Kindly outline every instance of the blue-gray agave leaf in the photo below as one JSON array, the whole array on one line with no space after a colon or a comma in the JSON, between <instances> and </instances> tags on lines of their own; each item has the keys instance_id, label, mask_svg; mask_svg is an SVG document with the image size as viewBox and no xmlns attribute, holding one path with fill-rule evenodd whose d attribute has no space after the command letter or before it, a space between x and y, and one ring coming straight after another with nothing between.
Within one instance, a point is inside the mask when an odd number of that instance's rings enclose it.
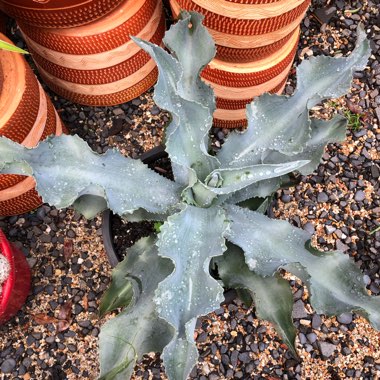
<instances>
[{"instance_id":1,"label":"blue-gray agave leaf","mask_svg":"<svg viewBox=\"0 0 380 380\"><path fill-rule=\"evenodd\" d=\"M346 135L347 119L341 115L337 115L328 121L316 119L311 119L311 137L305 146L303 152L292 156L288 156L279 152L274 151L268 152L263 161L266 163L275 163L306 159L310 160L309 163L299 168L298 170L302 175L306 175L310 174L314 171L321 161L325 148L328 143L344 141Z\"/></svg>"},{"instance_id":2,"label":"blue-gray agave leaf","mask_svg":"<svg viewBox=\"0 0 380 380\"><path fill-rule=\"evenodd\" d=\"M380 329L380 298L368 296L361 271L349 257L341 252L320 252L310 248L310 234L302 229L295 228L285 221L271 219L259 213L231 205L226 207L227 211L227 216L231 223L227 238L236 245L243 249L246 263L251 270L262 276L272 276L281 266L291 271L296 270L295 275L302 273L302 278L310 283L312 296L311 303L319 313L339 315L344 312L353 311L359 311L366 317L376 329Z\"/></svg>"},{"instance_id":3,"label":"blue-gray agave leaf","mask_svg":"<svg viewBox=\"0 0 380 380\"><path fill-rule=\"evenodd\" d=\"M151 213L164 213L179 202L181 190L179 185L155 173L140 161L124 157L117 151L108 151L105 155L100 155L92 151L87 144L77 136L68 136L64 135L41 142L35 149L29 149L0 136L0 173L6 173L31 175L36 179L38 191L44 201L59 208L69 207L80 197L87 195L87 199L79 203L79 207L86 217L93 217L100 209L88 200L93 200L92 196L105 199L110 209L121 215L129 214L136 210L142 208ZM105 207L105 202L100 202L101 206Z\"/></svg>"},{"instance_id":4,"label":"blue-gray agave leaf","mask_svg":"<svg viewBox=\"0 0 380 380\"><path fill-rule=\"evenodd\" d=\"M250 199L254 197L264 198L272 194L281 187L283 183L285 183L289 180L289 176L285 175L279 177L261 181L255 183L243 189L236 192L230 196L223 201L232 204L237 204L245 201Z\"/></svg>"},{"instance_id":5,"label":"blue-gray agave leaf","mask_svg":"<svg viewBox=\"0 0 380 380\"><path fill-rule=\"evenodd\" d=\"M157 244L161 256L169 258L173 261L175 268L172 274L159 284L155 299L159 316L170 323L176 330L175 336L164 350L162 355L166 372L170 380L185 380L197 361L198 353L193 337L196 318L217 309L223 300L223 288L209 275L209 267L211 258L222 254L226 248L223 236L227 228L225 214L220 207L202 208L187 206L183 211L168 218L167 222L162 226Z\"/></svg>"},{"instance_id":6,"label":"blue-gray agave leaf","mask_svg":"<svg viewBox=\"0 0 380 380\"><path fill-rule=\"evenodd\" d=\"M301 160L297 161L294 161L277 164L263 164L246 167L214 170L207 178L205 182L208 189L216 194L225 195L239 191L255 183L263 181L265 179L273 179L295 171L299 170L310 162L309 160ZM251 193L251 197L258 196ZM218 177L218 182L213 180Z\"/></svg>"},{"instance_id":7,"label":"blue-gray agave leaf","mask_svg":"<svg viewBox=\"0 0 380 380\"><path fill-rule=\"evenodd\" d=\"M160 107L169 111L172 115L173 119L166 132L166 150L170 155L176 180L186 185L193 185L197 177L203 181L210 172L218 166L218 160L208 154L208 133L212 125L212 115L215 109L215 101L211 88L201 81L199 74L215 54L215 45L210 35L202 25L203 16L195 13L184 12L180 21L167 32L164 41L167 46L174 54L170 55L161 48L153 44L134 38L135 42L155 59L159 69L159 78L155 90L154 99ZM192 173L193 169L197 175L195 179ZM176 169L176 164L181 167Z\"/></svg>"},{"instance_id":8,"label":"blue-gray agave leaf","mask_svg":"<svg viewBox=\"0 0 380 380\"><path fill-rule=\"evenodd\" d=\"M269 164L274 164L290 162L298 160L309 160L309 162L294 169L305 175L311 174L319 164L327 144L333 142L340 142L345 139L346 133L347 119L339 115L337 115L328 121L316 119L311 119L311 137L305 145L303 152L292 156L286 155L277 151L269 151L265 152L261 155L261 159L256 158L254 161L257 166L262 163ZM259 197L263 198L270 195L282 186L282 184L288 182L288 176L281 175L273 178L256 182L236 192L230 196L226 197L225 201L232 204L237 204L253 197ZM219 198L220 202L223 199Z\"/></svg>"},{"instance_id":9,"label":"blue-gray agave leaf","mask_svg":"<svg viewBox=\"0 0 380 380\"><path fill-rule=\"evenodd\" d=\"M169 342L174 333L173 328L166 322L158 316L153 299L155 291L159 283L167 277L173 269L173 265L170 260L160 257L153 237L142 239L129 249L125 260L114 269L112 286L103 297L101 309L105 312L121 306L131 305L120 314L106 323L102 328L100 335L100 354L101 380L122 380L129 379L132 374L136 361L141 359L145 353L161 351Z\"/></svg>"},{"instance_id":10,"label":"blue-gray agave leaf","mask_svg":"<svg viewBox=\"0 0 380 380\"><path fill-rule=\"evenodd\" d=\"M363 28L359 26L357 46L354 51L348 57L334 58L323 56L313 57L302 62L297 70L297 89L292 97L265 94L259 97L247 106L248 128L243 136L233 133L227 140L218 156L223 166L233 166L249 165L256 160L258 153L270 150L275 150L287 155L291 155L302 152L311 136L311 131L309 115L309 109L324 99L342 96L349 90L353 72L365 68L371 52L370 46Z\"/></svg>"},{"instance_id":11,"label":"blue-gray agave leaf","mask_svg":"<svg viewBox=\"0 0 380 380\"><path fill-rule=\"evenodd\" d=\"M295 347L296 330L292 322L293 296L289 283L276 274L272 277L262 277L250 270L245 262L243 251L238 247L230 243L227 250L224 255L213 259L213 263L217 265L217 271L224 284L227 288L246 289L250 292L256 307L256 313L259 318L273 323L277 331L288 346L292 351L294 355L297 355Z\"/></svg>"}]
</instances>

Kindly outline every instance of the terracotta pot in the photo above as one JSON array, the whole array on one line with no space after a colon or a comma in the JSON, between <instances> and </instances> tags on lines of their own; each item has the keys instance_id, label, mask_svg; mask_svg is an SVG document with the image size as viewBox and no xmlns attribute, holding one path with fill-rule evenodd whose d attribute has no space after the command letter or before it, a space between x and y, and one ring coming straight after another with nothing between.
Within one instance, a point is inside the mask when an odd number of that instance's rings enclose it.
<instances>
[{"instance_id":1,"label":"terracotta pot","mask_svg":"<svg viewBox=\"0 0 380 380\"><path fill-rule=\"evenodd\" d=\"M165 19L161 0L125 0L120 6L107 16L98 21L82 27L67 29L38 29L20 22L21 29L41 75L48 85L56 92L62 96L74 102L87 105L96 106L114 105L126 102L142 94L156 82L158 73L157 68L153 60L131 40L130 36L134 35L157 44L161 43L165 30Z\"/></svg>"},{"instance_id":2,"label":"terracotta pot","mask_svg":"<svg viewBox=\"0 0 380 380\"><path fill-rule=\"evenodd\" d=\"M202 73L203 79L213 87L217 98L217 109L214 115L214 126L222 128L238 128L246 126L246 105L256 97L266 92L273 93L281 93L283 89L296 52L299 35L300 23L311 1L306 0L170 0L171 8L176 18L181 9L201 12L205 17L204 22L216 43L217 52L216 57Z\"/></svg>"},{"instance_id":3,"label":"terracotta pot","mask_svg":"<svg viewBox=\"0 0 380 380\"><path fill-rule=\"evenodd\" d=\"M4 136L24 145L30 147L37 145L39 141L54 133L61 134L63 130L63 125L52 104L22 55L16 53L0 50L0 136ZM0 175L0 215L15 215L32 210L41 204L41 199L34 189L34 180L30 177L15 175ZM0 39L12 43L4 35L0 34Z\"/></svg>"},{"instance_id":4,"label":"terracotta pot","mask_svg":"<svg viewBox=\"0 0 380 380\"><path fill-rule=\"evenodd\" d=\"M96 20L106 15L118 6L124 0L0 0L0 9L7 13L12 17L38 27L51 28L64 28L87 24Z\"/></svg>"},{"instance_id":5,"label":"terracotta pot","mask_svg":"<svg viewBox=\"0 0 380 380\"><path fill-rule=\"evenodd\" d=\"M247 123L246 116L246 105L251 102L254 98L266 92L275 93L281 93L283 90L296 53L299 35L299 27L293 34L288 43L271 56L251 63L245 63L237 64L214 59L205 70L201 74L204 81L213 87L217 100L217 109L214 115L214 126L221 128L234 128L245 127Z\"/></svg>"},{"instance_id":6,"label":"terracotta pot","mask_svg":"<svg viewBox=\"0 0 380 380\"><path fill-rule=\"evenodd\" d=\"M299 26L309 5L312 0L216 0L212 1L206 0L170 0L172 11L176 18L181 9L196 11L205 15L204 23L208 28L217 45L217 59L232 62L252 62L272 55L288 42L294 32Z\"/></svg>"},{"instance_id":7,"label":"terracotta pot","mask_svg":"<svg viewBox=\"0 0 380 380\"><path fill-rule=\"evenodd\" d=\"M25 302L26 299L30 291L31 285L31 274L30 269L25 257L22 252L10 243L7 240L3 232L0 229L0 253L8 260L11 269L9 278L2 284L2 292L0 295L0 325L4 323L15 315Z\"/></svg>"}]
</instances>

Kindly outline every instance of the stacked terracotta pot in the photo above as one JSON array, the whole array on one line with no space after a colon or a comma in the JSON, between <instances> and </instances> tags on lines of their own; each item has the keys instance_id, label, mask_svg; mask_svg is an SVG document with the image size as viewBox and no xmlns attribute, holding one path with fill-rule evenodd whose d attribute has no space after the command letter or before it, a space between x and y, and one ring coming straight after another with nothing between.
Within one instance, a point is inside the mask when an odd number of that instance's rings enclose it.
<instances>
[{"instance_id":1,"label":"stacked terracotta pot","mask_svg":"<svg viewBox=\"0 0 380 380\"><path fill-rule=\"evenodd\" d=\"M102 17L117 7L123 0L0 0L0 8L6 13L16 19L38 27L54 28L57 27L71 27L79 25L83 25Z\"/></svg>"},{"instance_id":2,"label":"stacked terracotta pot","mask_svg":"<svg viewBox=\"0 0 380 380\"><path fill-rule=\"evenodd\" d=\"M0 136L5 136L28 147L33 147L41 140L52 134L61 135L63 128L61 121L49 99L22 55L17 53L0 50ZM33 178L19 175L0 175L0 215L14 215L29 211L41 205L41 199L35 189L35 183ZM5 35L0 34L0 39L12 43Z\"/></svg>"},{"instance_id":3,"label":"stacked terracotta pot","mask_svg":"<svg viewBox=\"0 0 380 380\"><path fill-rule=\"evenodd\" d=\"M91 0L78 0L74 1L52 0L46 6L55 7L56 16L49 18L47 10L40 9L34 13L42 16L31 21L27 17L19 18L18 22L41 76L51 89L63 97L80 104L96 106L116 105L130 100L142 94L156 82L158 74L155 62L131 40L130 36L137 36L160 45L165 31L165 19L161 0L123 0L119 1ZM95 20L86 18L85 6L91 3L97 11L96 3L103 4L99 12L90 13L89 16L97 16ZM57 6L61 3L75 4L76 8L65 7L59 14ZM7 1L7 10L11 7L11 13L18 16ZM86 25L71 27L81 22Z\"/></svg>"},{"instance_id":4,"label":"stacked terracotta pot","mask_svg":"<svg viewBox=\"0 0 380 380\"><path fill-rule=\"evenodd\" d=\"M217 52L216 57L202 73L203 79L213 87L217 98L217 109L214 115L214 126L225 128L242 127L246 125L245 108L254 98L266 92L281 93L284 87L296 52L299 35L300 24L309 5L311 0L170 0L171 8L176 18L181 9L200 12L205 16L204 24L207 26L217 45Z\"/></svg>"}]
</instances>

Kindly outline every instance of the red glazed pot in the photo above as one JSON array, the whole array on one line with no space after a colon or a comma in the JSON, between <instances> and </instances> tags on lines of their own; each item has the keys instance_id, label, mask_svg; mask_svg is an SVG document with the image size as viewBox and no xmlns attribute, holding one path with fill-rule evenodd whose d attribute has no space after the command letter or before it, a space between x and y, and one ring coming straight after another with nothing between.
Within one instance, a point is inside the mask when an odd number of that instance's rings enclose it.
<instances>
[{"instance_id":1,"label":"red glazed pot","mask_svg":"<svg viewBox=\"0 0 380 380\"><path fill-rule=\"evenodd\" d=\"M23 56L17 53L0 50L0 136L4 136L24 145L30 147L37 145L39 141L54 133L60 135L63 131L63 125L50 100L45 93ZM34 188L35 184L33 178L16 175L0 175L0 216L16 215L33 210L42 203L41 199ZM0 39L12 43L4 35L0 34Z\"/></svg>"},{"instance_id":2,"label":"red glazed pot","mask_svg":"<svg viewBox=\"0 0 380 380\"><path fill-rule=\"evenodd\" d=\"M0 7L4 12L17 19L38 27L51 28L59 27L64 28L87 24L96 20L106 15L119 5L124 0L0 0Z\"/></svg>"},{"instance_id":3,"label":"red glazed pot","mask_svg":"<svg viewBox=\"0 0 380 380\"><path fill-rule=\"evenodd\" d=\"M5 256L9 263L11 268L9 277L2 285L2 292L0 295L0 325L4 323L15 315L25 302L26 299L30 291L31 285L31 274L29 266L25 257L22 252L10 243L7 240L3 232L0 229L0 253Z\"/></svg>"},{"instance_id":4,"label":"red glazed pot","mask_svg":"<svg viewBox=\"0 0 380 380\"><path fill-rule=\"evenodd\" d=\"M298 28L311 1L307 0L216 0L212 1L206 0L170 0L171 7L175 17L177 17L181 9L199 12L205 16L204 24L207 26L217 45L217 53L216 58L224 61L241 63L246 62L251 62L265 58L272 55L285 44L289 42L294 31Z\"/></svg>"},{"instance_id":5,"label":"red glazed pot","mask_svg":"<svg viewBox=\"0 0 380 380\"><path fill-rule=\"evenodd\" d=\"M165 19L161 0L124 0L122 4L107 16L93 23L80 27L68 29L44 29L32 27L24 23L19 24L40 73L44 80L54 92L74 102L92 106L103 106L120 104L128 101L140 95L151 87L157 80L158 72L154 60L131 40L130 36L134 35L157 44L161 43L165 30Z\"/></svg>"}]
</instances>

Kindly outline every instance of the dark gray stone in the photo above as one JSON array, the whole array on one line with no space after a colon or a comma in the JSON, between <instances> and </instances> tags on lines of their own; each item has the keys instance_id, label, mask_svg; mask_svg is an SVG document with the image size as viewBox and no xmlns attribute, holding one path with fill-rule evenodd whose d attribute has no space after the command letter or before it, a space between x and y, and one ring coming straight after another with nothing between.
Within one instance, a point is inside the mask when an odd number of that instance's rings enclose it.
<instances>
[{"instance_id":1,"label":"dark gray stone","mask_svg":"<svg viewBox=\"0 0 380 380\"><path fill-rule=\"evenodd\" d=\"M1 366L1 372L5 374L10 373L14 370L16 366L16 362L13 358L9 358L4 361Z\"/></svg>"},{"instance_id":2,"label":"dark gray stone","mask_svg":"<svg viewBox=\"0 0 380 380\"><path fill-rule=\"evenodd\" d=\"M314 234L315 233L315 229L313 224L311 222L307 222L303 227L303 229L311 234Z\"/></svg>"},{"instance_id":3,"label":"dark gray stone","mask_svg":"<svg viewBox=\"0 0 380 380\"><path fill-rule=\"evenodd\" d=\"M320 203L327 202L329 199L328 195L324 192L320 192L317 197L317 201Z\"/></svg>"},{"instance_id":4,"label":"dark gray stone","mask_svg":"<svg viewBox=\"0 0 380 380\"><path fill-rule=\"evenodd\" d=\"M353 318L353 317L352 313L343 313L337 317L338 322L344 324L350 324L352 322Z\"/></svg>"},{"instance_id":5,"label":"dark gray stone","mask_svg":"<svg viewBox=\"0 0 380 380\"><path fill-rule=\"evenodd\" d=\"M298 301L294 303L292 315L293 318L298 319L307 318L308 316L308 315L303 302L302 300L298 300Z\"/></svg>"},{"instance_id":6,"label":"dark gray stone","mask_svg":"<svg viewBox=\"0 0 380 380\"><path fill-rule=\"evenodd\" d=\"M312 325L313 329L319 329L321 325L322 321L321 317L317 314L314 314L312 318Z\"/></svg>"},{"instance_id":7,"label":"dark gray stone","mask_svg":"<svg viewBox=\"0 0 380 380\"><path fill-rule=\"evenodd\" d=\"M318 336L314 333L309 333L308 335L307 333L307 338L310 343L313 344L315 341L316 343L317 337Z\"/></svg>"},{"instance_id":8,"label":"dark gray stone","mask_svg":"<svg viewBox=\"0 0 380 380\"><path fill-rule=\"evenodd\" d=\"M333 344L326 342L319 342L319 345L320 351L323 356L327 358L331 356L333 354L337 347Z\"/></svg>"},{"instance_id":9,"label":"dark gray stone","mask_svg":"<svg viewBox=\"0 0 380 380\"><path fill-rule=\"evenodd\" d=\"M330 225L326 225L325 228L326 233L329 235L333 234L336 230L336 227Z\"/></svg>"},{"instance_id":10,"label":"dark gray stone","mask_svg":"<svg viewBox=\"0 0 380 380\"><path fill-rule=\"evenodd\" d=\"M365 194L362 190L358 190L360 191L357 191L354 197L355 201L363 201L365 198Z\"/></svg>"}]
</instances>

